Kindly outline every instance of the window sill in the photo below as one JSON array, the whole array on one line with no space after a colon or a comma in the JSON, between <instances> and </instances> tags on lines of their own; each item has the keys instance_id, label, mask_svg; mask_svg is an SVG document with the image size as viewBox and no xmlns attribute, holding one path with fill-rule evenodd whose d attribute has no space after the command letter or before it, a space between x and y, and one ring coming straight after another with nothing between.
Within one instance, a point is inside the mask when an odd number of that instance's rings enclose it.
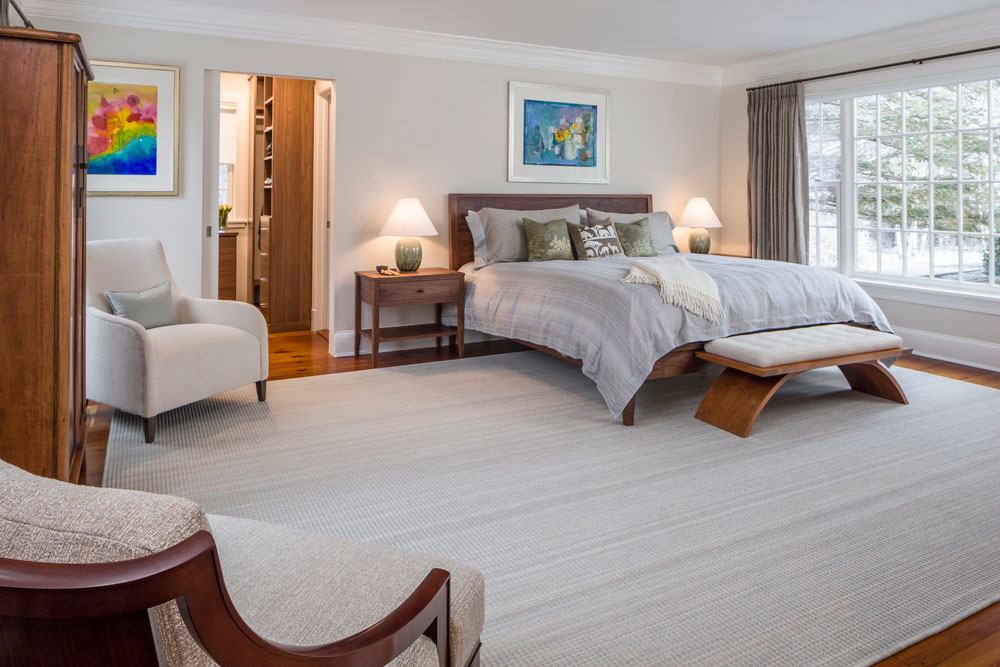
<instances>
[{"instance_id":1,"label":"window sill","mask_svg":"<svg viewBox=\"0 0 1000 667\"><path fill-rule=\"evenodd\" d=\"M946 289L934 286L927 286L896 282L852 275L852 279L874 298L914 304L995 315L1000 315L1000 294L991 294L970 289Z\"/></svg>"}]
</instances>

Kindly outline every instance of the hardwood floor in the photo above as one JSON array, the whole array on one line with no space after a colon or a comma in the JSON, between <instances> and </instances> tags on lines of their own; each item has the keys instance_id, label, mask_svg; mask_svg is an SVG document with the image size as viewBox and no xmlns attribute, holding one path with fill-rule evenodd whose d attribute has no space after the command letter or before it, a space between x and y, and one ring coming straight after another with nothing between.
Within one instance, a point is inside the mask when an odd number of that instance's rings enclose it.
<instances>
[{"instance_id":1,"label":"hardwood floor","mask_svg":"<svg viewBox=\"0 0 1000 667\"><path fill-rule=\"evenodd\" d=\"M997 603L945 630L914 645L879 663L875 667L1000 667L1000 603ZM371 366L370 357L331 357L328 353L328 340L323 336L308 332L272 334L269 338L270 352L270 381L366 369ZM899 366L994 388L1000 389L1000 373L917 356L899 359ZM97 486L101 483L107 442L113 410L105 406L99 406L87 441L86 464L86 484ZM380 366L393 366L451 359L457 356L448 346L383 353L379 359ZM465 346L465 357L489 355L527 349L509 340L483 343L470 343Z\"/></svg>"}]
</instances>

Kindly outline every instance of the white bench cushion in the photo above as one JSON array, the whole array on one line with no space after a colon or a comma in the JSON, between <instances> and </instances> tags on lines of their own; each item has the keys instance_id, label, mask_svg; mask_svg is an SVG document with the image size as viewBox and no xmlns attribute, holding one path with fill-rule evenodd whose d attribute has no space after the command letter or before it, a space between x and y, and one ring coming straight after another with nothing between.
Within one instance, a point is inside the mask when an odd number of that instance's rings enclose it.
<instances>
[{"instance_id":1,"label":"white bench cushion","mask_svg":"<svg viewBox=\"0 0 1000 667\"><path fill-rule=\"evenodd\" d=\"M898 335L841 324L817 326L746 334L711 341L705 345L705 350L710 353L760 367L766 367L840 356L897 348L902 346L902 340Z\"/></svg>"}]
</instances>

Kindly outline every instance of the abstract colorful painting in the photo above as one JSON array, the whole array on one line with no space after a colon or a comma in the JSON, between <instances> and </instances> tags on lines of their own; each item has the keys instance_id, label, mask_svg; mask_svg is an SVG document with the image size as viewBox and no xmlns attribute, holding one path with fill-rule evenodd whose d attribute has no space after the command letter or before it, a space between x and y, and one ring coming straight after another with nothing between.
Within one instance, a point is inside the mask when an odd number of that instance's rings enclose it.
<instances>
[{"instance_id":1,"label":"abstract colorful painting","mask_svg":"<svg viewBox=\"0 0 1000 667\"><path fill-rule=\"evenodd\" d=\"M596 105L564 103L530 99L525 99L524 104L524 128L523 165L556 165L576 167L594 167L596 163L596 130L598 109Z\"/></svg>"},{"instance_id":2,"label":"abstract colorful painting","mask_svg":"<svg viewBox=\"0 0 1000 667\"><path fill-rule=\"evenodd\" d=\"M157 86L151 85L95 82L88 87L88 127L87 148L90 174L127 175L155 175L157 171Z\"/></svg>"},{"instance_id":3,"label":"abstract colorful painting","mask_svg":"<svg viewBox=\"0 0 1000 667\"><path fill-rule=\"evenodd\" d=\"M172 66L92 61L95 78L88 86L87 101L87 191L89 195L116 195L178 195L179 105L179 67Z\"/></svg>"},{"instance_id":4,"label":"abstract colorful painting","mask_svg":"<svg viewBox=\"0 0 1000 667\"><path fill-rule=\"evenodd\" d=\"M610 183L609 103L607 91L511 81L509 86L508 153L508 181L566 183Z\"/></svg>"}]
</instances>

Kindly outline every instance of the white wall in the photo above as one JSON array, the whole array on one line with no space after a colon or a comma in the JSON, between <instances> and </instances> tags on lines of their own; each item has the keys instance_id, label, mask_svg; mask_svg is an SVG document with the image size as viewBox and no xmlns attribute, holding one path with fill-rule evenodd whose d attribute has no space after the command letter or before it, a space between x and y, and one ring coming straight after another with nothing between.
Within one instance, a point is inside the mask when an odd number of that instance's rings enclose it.
<instances>
[{"instance_id":1,"label":"white wall","mask_svg":"<svg viewBox=\"0 0 1000 667\"><path fill-rule=\"evenodd\" d=\"M214 222L203 194L211 180L203 154L203 132L217 132L218 99L210 99L220 70L336 80L336 184L332 272L335 330L353 329L353 271L392 261L394 240L376 235L399 196L418 196L441 234L424 240L424 265L447 266L446 195L450 192L566 192L653 193L655 206L678 216L690 196L705 196L715 205L719 200L719 90L713 88L366 52L111 27L94 24L53 21L39 27L80 33L92 59L179 65L181 69L181 157L179 197L91 198L88 204L88 237L154 236L163 240L169 261L181 288L190 293L212 293L215 240L204 238L204 225ZM608 89L611 108L611 182L608 186L506 183L507 81L517 80ZM387 311L385 321L429 319L430 309L406 313ZM215 123L205 115L206 104L212 107Z\"/></svg>"}]
</instances>

